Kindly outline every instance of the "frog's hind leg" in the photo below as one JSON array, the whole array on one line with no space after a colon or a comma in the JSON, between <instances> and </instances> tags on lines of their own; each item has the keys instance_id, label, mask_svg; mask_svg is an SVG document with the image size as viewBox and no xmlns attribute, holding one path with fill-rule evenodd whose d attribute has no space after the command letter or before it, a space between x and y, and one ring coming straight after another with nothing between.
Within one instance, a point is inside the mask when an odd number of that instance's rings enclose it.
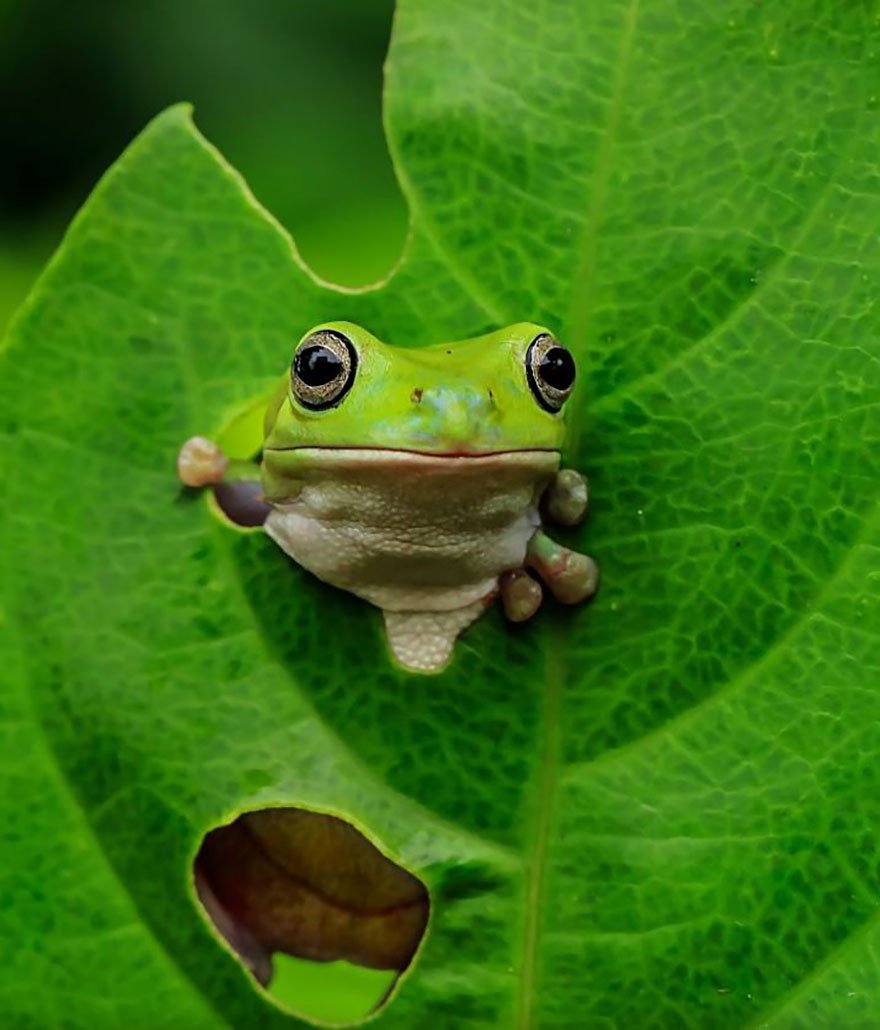
<instances>
[{"instance_id":1,"label":"frog's hind leg","mask_svg":"<svg viewBox=\"0 0 880 1030\"><path fill-rule=\"evenodd\" d=\"M460 633L484 612L490 598L478 600L461 608L445 611L383 611L388 642L393 655L400 664L410 670L424 672L437 672L448 663L456 640Z\"/></svg>"}]
</instances>

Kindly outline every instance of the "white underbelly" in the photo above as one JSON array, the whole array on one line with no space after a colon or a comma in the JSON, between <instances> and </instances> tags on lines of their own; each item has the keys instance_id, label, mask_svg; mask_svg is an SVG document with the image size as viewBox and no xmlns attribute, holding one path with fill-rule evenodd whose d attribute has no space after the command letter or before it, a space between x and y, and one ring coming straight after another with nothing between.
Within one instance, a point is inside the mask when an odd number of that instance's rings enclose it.
<instances>
[{"instance_id":1,"label":"white underbelly","mask_svg":"<svg viewBox=\"0 0 880 1030\"><path fill-rule=\"evenodd\" d=\"M264 527L271 537L299 564L327 582L354 593L388 611L444 611L461 608L494 593L500 573L522 565L528 542L539 524L537 503L555 469L553 458L539 469L514 460L496 465L471 460L465 465L424 465L408 463L334 469L332 475L315 471L303 477L297 496L274 505Z\"/></svg>"}]
</instances>

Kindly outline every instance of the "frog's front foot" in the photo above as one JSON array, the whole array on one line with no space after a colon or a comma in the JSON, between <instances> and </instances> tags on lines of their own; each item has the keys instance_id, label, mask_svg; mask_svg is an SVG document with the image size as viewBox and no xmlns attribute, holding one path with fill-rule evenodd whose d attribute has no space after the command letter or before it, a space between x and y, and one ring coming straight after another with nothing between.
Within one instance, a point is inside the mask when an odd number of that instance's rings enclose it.
<instances>
[{"instance_id":1,"label":"frog's front foot","mask_svg":"<svg viewBox=\"0 0 880 1030\"><path fill-rule=\"evenodd\" d=\"M533 570L558 600L567 604L578 604L595 593L598 581L598 569L594 559L561 546L539 530L529 541L524 567L504 571L499 580L499 590L505 615L511 622L523 622L533 617L543 602L542 586L527 570ZM588 505L588 484L586 478L574 469L561 469L543 494L542 507L547 519L566 526L576 525L584 519Z\"/></svg>"},{"instance_id":2,"label":"frog's front foot","mask_svg":"<svg viewBox=\"0 0 880 1030\"><path fill-rule=\"evenodd\" d=\"M543 501L546 513L550 520L564 526L573 526L579 524L585 516L588 508L588 482L582 474L573 469L561 469L556 475L544 494Z\"/></svg>"},{"instance_id":3,"label":"frog's front foot","mask_svg":"<svg viewBox=\"0 0 880 1030\"><path fill-rule=\"evenodd\" d=\"M567 604L577 604L587 599L595 593L598 583L598 568L596 562L590 557L561 546L539 530L531 539L527 549L526 564L536 572L558 601Z\"/></svg>"},{"instance_id":4,"label":"frog's front foot","mask_svg":"<svg viewBox=\"0 0 880 1030\"><path fill-rule=\"evenodd\" d=\"M539 530L532 538L527 548L526 565L535 571L557 599L566 604L579 604L594 594L598 583L598 568L594 559L561 546ZM503 572L499 581L501 599L506 617L513 622L522 622L531 618L538 610L543 600L542 586L529 573L525 567Z\"/></svg>"},{"instance_id":5,"label":"frog's front foot","mask_svg":"<svg viewBox=\"0 0 880 1030\"><path fill-rule=\"evenodd\" d=\"M229 460L218 444L202 436L195 436L186 440L177 455L177 470L179 478L184 485L195 488L218 484L223 481L229 465Z\"/></svg>"},{"instance_id":6,"label":"frog's front foot","mask_svg":"<svg viewBox=\"0 0 880 1030\"><path fill-rule=\"evenodd\" d=\"M508 571L502 574L499 580L500 595L505 616L510 622L523 622L533 617L539 609L543 599L543 592L540 584L523 568Z\"/></svg>"}]
</instances>

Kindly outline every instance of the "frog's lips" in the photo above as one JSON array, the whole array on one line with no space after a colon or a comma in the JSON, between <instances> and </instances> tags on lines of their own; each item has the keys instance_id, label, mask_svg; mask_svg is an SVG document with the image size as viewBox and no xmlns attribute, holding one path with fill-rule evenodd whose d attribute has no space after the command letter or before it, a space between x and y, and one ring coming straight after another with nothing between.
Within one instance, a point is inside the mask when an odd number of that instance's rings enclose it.
<instances>
[{"instance_id":1,"label":"frog's lips","mask_svg":"<svg viewBox=\"0 0 880 1030\"><path fill-rule=\"evenodd\" d=\"M535 467L556 466L560 459L560 450L551 448L529 448L479 451L459 450L444 451L371 447L342 447L298 446L287 448L266 448L263 454L280 457L290 456L296 463L351 466L359 464L400 465L411 464L440 467L511 465Z\"/></svg>"}]
</instances>

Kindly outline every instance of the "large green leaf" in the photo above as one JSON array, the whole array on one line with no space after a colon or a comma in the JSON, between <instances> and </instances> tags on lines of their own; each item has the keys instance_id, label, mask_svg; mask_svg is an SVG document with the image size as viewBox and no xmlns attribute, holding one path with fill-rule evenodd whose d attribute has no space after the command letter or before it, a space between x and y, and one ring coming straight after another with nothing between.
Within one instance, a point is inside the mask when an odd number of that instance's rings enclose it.
<instances>
[{"instance_id":1,"label":"large green leaf","mask_svg":"<svg viewBox=\"0 0 880 1030\"><path fill-rule=\"evenodd\" d=\"M388 67L387 130L413 220L405 255L385 284L361 293L339 293L309 276L283 234L177 108L155 120L98 187L12 328L2 358L2 703L4 820L0 869L0 1010L9 1026L141 1027L290 1026L208 930L191 900L190 865L203 833L242 809L290 803L346 815L431 889L432 921L416 966L378 1022L399 1027L869 1027L880 1013L880 639L878 635L880 423L878 21L873 3L775 0L535 0L406 0L400 5ZM594 517L576 541L600 559L603 590L590 610L545 609L528 629L511 633L493 611L465 635L450 669L437 677L411 676L387 662L378 612L294 569L262 534L237 535L177 489L173 455L186 435L215 431L283 368L302 329L324 318L350 318L403 345L441 341L525 318L552 324L577 352L586 386L567 459L592 477Z\"/></svg>"}]
</instances>

